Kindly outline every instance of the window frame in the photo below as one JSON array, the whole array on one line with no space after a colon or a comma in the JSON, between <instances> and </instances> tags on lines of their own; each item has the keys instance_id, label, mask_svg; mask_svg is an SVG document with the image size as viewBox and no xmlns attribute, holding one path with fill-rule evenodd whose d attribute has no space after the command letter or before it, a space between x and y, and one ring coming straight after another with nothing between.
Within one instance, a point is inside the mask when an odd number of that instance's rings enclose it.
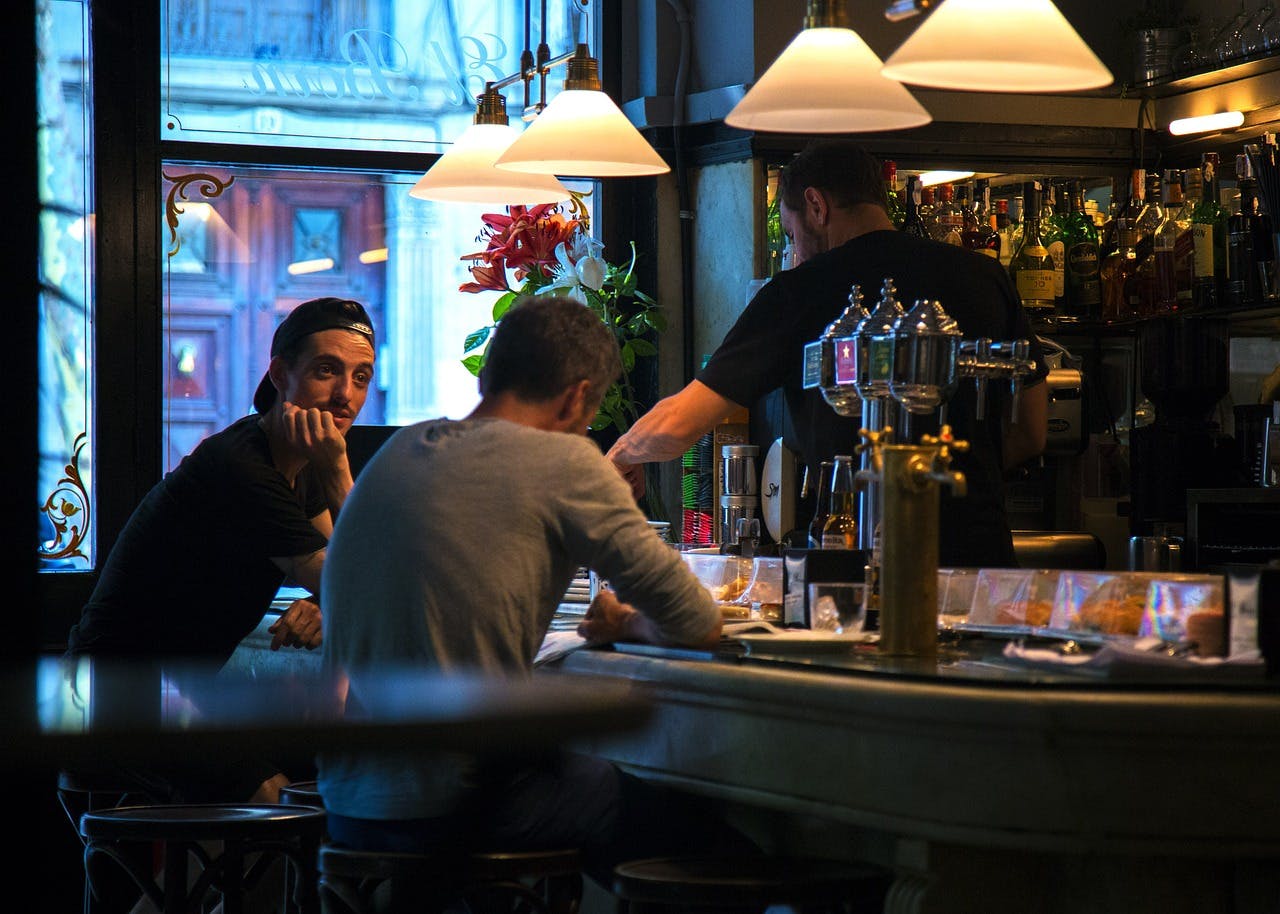
<instances>
[{"instance_id":1,"label":"window frame","mask_svg":"<svg viewBox=\"0 0 1280 914\"><path fill-rule=\"evenodd\" d=\"M159 2L137 3L132 0L90 0L96 212L96 321L93 337L96 440L89 443L94 449L96 566L88 570L33 575L42 651L60 651L91 592L102 565L136 505L162 475L163 449L164 319L162 285L164 262L162 161L215 162L228 165L314 167L362 172L425 171L439 157L435 154L308 149L166 141L161 134L162 90L160 79L162 17ZM635 219L638 199L653 199L653 178L602 182L597 204L601 217L594 227L608 248L622 249L633 239L642 246L656 234L652 218ZM601 0L592 14L601 17L601 76L606 90L616 99L620 84L621 0ZM36 403L39 383L26 402ZM183 610L175 594L175 613Z\"/></svg>"}]
</instances>

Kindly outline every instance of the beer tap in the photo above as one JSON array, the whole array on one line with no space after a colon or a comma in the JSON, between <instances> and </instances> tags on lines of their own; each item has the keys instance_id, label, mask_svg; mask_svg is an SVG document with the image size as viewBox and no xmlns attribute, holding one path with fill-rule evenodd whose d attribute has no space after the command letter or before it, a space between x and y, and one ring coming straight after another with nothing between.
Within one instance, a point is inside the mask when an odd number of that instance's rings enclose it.
<instances>
[{"instance_id":1,"label":"beer tap","mask_svg":"<svg viewBox=\"0 0 1280 914\"><path fill-rule=\"evenodd\" d=\"M847 338L856 331L858 325L868 316L860 286L856 283L851 286L846 309L828 325L819 339L806 345L804 356L804 388L818 387L824 399L838 415L851 418L860 414L861 402L859 395L851 385L837 384L837 362L851 363L856 357ZM836 345L837 340L841 341L841 346Z\"/></svg>"},{"instance_id":2,"label":"beer tap","mask_svg":"<svg viewBox=\"0 0 1280 914\"><path fill-rule=\"evenodd\" d=\"M879 561L870 568L878 591L879 648L884 654L933 660L937 651L937 580L940 514L939 505L940 489L944 484L963 497L968 483L962 473L951 469L952 454L967 450L968 443L954 439L950 427L943 425L938 436L922 435L920 444L891 445L891 430L862 432L864 453L870 456L870 469L859 472L858 479L878 487L883 501L883 524ZM872 585L869 578L863 592Z\"/></svg>"},{"instance_id":3,"label":"beer tap","mask_svg":"<svg viewBox=\"0 0 1280 914\"><path fill-rule=\"evenodd\" d=\"M1035 372L1036 365L1030 354L1030 341L1025 339L1006 341L994 341L988 338L980 338L975 340L962 342L956 362L956 369L959 376L974 379L977 394L975 418L981 420L985 418L987 383L990 378L1007 379L1010 385L1012 408L1012 421L1016 422L1017 410L1024 378Z\"/></svg>"}]
</instances>

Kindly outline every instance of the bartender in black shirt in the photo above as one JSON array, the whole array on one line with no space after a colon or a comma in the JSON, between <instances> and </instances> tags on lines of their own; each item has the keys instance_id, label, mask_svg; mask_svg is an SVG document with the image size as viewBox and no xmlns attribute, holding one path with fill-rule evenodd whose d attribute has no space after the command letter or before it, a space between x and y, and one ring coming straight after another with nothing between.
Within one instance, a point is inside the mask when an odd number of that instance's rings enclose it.
<instances>
[{"instance_id":1,"label":"bartender in black shirt","mask_svg":"<svg viewBox=\"0 0 1280 914\"><path fill-rule=\"evenodd\" d=\"M1038 370L1024 385L1014 418L1007 385L989 384L985 420L977 420L974 384L963 382L948 406L948 419L956 436L970 442L970 452L956 457L955 467L966 474L969 490L963 498L942 495L940 561L944 566L1016 566L1001 490L1002 472L1043 452L1047 422L1046 365L1011 281L997 260L950 245L897 233L887 214L880 163L857 144L846 140L821 140L810 145L782 170L778 186L782 224L799 265L776 275L754 297L694 381L658 403L615 443L608 455L640 496L644 490L642 463L679 458L722 418L781 387L796 436L788 445L799 451L815 479L821 461L837 453L851 453L858 442L859 421L838 416L816 390L802 387L803 348L846 308L850 286L858 283L871 306L887 277L892 278L905 308L922 298L937 299L957 322L964 338L1030 339ZM912 435L936 431L936 417L914 417Z\"/></svg>"}]
</instances>

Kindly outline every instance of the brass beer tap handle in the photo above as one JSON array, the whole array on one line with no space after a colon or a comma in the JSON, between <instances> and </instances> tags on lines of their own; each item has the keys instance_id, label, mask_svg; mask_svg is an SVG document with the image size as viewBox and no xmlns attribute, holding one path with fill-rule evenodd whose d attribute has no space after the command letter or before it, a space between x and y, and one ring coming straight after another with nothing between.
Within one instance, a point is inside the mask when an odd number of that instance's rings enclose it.
<instances>
[{"instance_id":1,"label":"brass beer tap handle","mask_svg":"<svg viewBox=\"0 0 1280 914\"><path fill-rule=\"evenodd\" d=\"M969 442L955 438L950 425L942 425L938 436L922 435L921 440L922 445L939 447L931 463L928 478L949 486L957 497L964 497L967 492L967 480L962 472L950 470L954 454L968 452Z\"/></svg>"}]
</instances>

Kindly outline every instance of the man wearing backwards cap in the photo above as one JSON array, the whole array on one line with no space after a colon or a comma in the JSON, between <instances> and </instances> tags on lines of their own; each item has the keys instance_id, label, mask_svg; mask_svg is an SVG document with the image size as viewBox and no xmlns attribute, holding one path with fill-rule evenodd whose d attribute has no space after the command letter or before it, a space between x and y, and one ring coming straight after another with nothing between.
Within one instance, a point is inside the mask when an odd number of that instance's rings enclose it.
<instances>
[{"instance_id":1,"label":"man wearing backwards cap","mask_svg":"<svg viewBox=\"0 0 1280 914\"><path fill-rule=\"evenodd\" d=\"M268 370L253 397L256 411L204 440L151 490L136 509L108 557L94 591L68 637L68 653L110 657L194 658L223 664L260 621L286 578L316 595L333 522L353 484L344 438L365 402L373 375L375 352L373 327L364 308L355 301L321 297L298 305L275 331ZM223 761L194 777L169 778L151 787L177 801L277 801L279 787L289 782L276 768L234 767ZM273 651L283 646L313 648L321 643L321 610L314 598L295 601L271 627Z\"/></svg>"}]
</instances>

